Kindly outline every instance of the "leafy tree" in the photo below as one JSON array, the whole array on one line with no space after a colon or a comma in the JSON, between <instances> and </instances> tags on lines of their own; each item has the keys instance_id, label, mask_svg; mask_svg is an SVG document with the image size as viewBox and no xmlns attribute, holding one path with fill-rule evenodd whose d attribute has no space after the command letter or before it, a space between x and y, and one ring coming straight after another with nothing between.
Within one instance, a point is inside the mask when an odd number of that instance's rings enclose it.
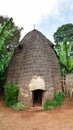
<instances>
[{"instance_id":1,"label":"leafy tree","mask_svg":"<svg viewBox=\"0 0 73 130\"><path fill-rule=\"evenodd\" d=\"M7 17L0 16L0 26L3 26L5 22L7 22L9 18Z\"/></svg>"},{"instance_id":2,"label":"leafy tree","mask_svg":"<svg viewBox=\"0 0 73 130\"><path fill-rule=\"evenodd\" d=\"M7 46L9 45L6 43L9 43L7 42L12 40L12 36L13 38L15 34L14 34L17 28L18 27L15 27L11 28L12 22L13 24L13 19L11 18L9 19L8 20L5 24L4 22L4 25L0 27L0 88L2 89L5 79L5 76L7 67L12 55L12 52L9 50L8 50Z\"/></svg>"},{"instance_id":3,"label":"leafy tree","mask_svg":"<svg viewBox=\"0 0 73 130\"><path fill-rule=\"evenodd\" d=\"M68 39L64 39L64 40L59 46L59 47L58 49L55 45L55 49L57 56L58 56L61 67L61 71L63 76L65 76L66 73L73 73L73 55L71 51L72 47L72 43L71 45L67 40Z\"/></svg>"},{"instance_id":4,"label":"leafy tree","mask_svg":"<svg viewBox=\"0 0 73 130\"><path fill-rule=\"evenodd\" d=\"M6 45L7 47L10 51L14 51L15 47L19 44L20 34L20 33L22 29L23 28L18 28L14 23L13 21L12 21L8 29L9 31L13 28L16 27L16 29L14 33L11 38L6 41ZM2 16L0 16L0 27L1 29L4 25L10 18Z\"/></svg>"},{"instance_id":5,"label":"leafy tree","mask_svg":"<svg viewBox=\"0 0 73 130\"><path fill-rule=\"evenodd\" d=\"M68 39L66 40L72 43L73 41L73 24L69 23L69 24L62 25L62 26L58 28L56 32L55 32L53 36L54 36L55 43L59 44L59 42L63 42L65 38L66 39Z\"/></svg>"},{"instance_id":6,"label":"leafy tree","mask_svg":"<svg viewBox=\"0 0 73 130\"><path fill-rule=\"evenodd\" d=\"M54 39L56 44L55 48L57 56L59 59L59 63L60 61L62 75L65 76L67 72L68 73L72 73L73 71L73 24L69 23L69 24L62 25L62 26L58 28L56 32L55 32L53 36L54 36Z\"/></svg>"}]
</instances>

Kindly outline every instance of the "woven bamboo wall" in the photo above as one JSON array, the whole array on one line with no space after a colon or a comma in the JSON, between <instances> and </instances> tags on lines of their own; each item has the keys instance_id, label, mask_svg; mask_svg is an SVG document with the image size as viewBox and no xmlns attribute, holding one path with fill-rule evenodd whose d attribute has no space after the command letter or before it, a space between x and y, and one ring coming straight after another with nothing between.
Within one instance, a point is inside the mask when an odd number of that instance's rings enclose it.
<instances>
[{"instance_id":1,"label":"woven bamboo wall","mask_svg":"<svg viewBox=\"0 0 73 130\"><path fill-rule=\"evenodd\" d=\"M60 67L58 61L58 60L52 48L53 45L43 34L36 30L32 30L34 31L29 32L23 39L20 43L20 45L16 48L13 56L10 63L8 68L7 75L6 83L14 82L16 84L20 87L20 92L19 99L23 101L26 105L31 106L32 106L32 89L31 91L30 86L32 87L32 84L34 85L33 86L36 90L38 88L37 85L34 84L36 83L30 83L33 81L37 81L39 85L38 85L40 90L40 87L44 92L42 101L42 105L48 98L53 98L54 96L54 92L62 90L61 89L61 85L60 87L59 82L61 79ZM38 82L37 79L40 79ZM44 91L43 89L44 87Z\"/></svg>"}]
</instances>

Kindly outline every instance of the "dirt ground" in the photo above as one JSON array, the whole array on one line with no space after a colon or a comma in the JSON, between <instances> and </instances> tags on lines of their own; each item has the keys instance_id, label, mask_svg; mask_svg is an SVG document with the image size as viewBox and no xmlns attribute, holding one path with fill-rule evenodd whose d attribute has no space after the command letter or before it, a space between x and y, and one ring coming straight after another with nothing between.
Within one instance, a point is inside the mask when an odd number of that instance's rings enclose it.
<instances>
[{"instance_id":1,"label":"dirt ground","mask_svg":"<svg viewBox=\"0 0 73 130\"><path fill-rule=\"evenodd\" d=\"M73 99L69 100L71 99L65 99L65 100L61 108L59 108L52 110L48 111L38 110L34 110L30 109L32 110L22 111L16 111L12 109L8 108L6 108L2 100L0 98L0 130L73 130Z\"/></svg>"}]
</instances>

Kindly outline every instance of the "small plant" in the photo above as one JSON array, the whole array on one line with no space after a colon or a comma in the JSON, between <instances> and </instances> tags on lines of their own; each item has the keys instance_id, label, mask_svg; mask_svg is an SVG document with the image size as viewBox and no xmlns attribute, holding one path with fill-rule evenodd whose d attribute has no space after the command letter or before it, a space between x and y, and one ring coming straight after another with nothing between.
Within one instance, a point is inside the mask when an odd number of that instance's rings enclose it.
<instances>
[{"instance_id":1,"label":"small plant","mask_svg":"<svg viewBox=\"0 0 73 130\"><path fill-rule=\"evenodd\" d=\"M5 95L4 100L6 105L9 107L17 103L18 101L18 97L19 89L15 84L11 83L12 84L5 85L4 90L5 88Z\"/></svg>"},{"instance_id":2,"label":"small plant","mask_svg":"<svg viewBox=\"0 0 73 130\"><path fill-rule=\"evenodd\" d=\"M22 102L18 102L12 106L14 108L12 109L19 110L25 110L25 106Z\"/></svg>"},{"instance_id":3,"label":"small plant","mask_svg":"<svg viewBox=\"0 0 73 130\"><path fill-rule=\"evenodd\" d=\"M44 106L44 108L45 110L49 110L57 107L57 102L54 98L53 100L47 100L47 101Z\"/></svg>"},{"instance_id":4,"label":"small plant","mask_svg":"<svg viewBox=\"0 0 73 130\"><path fill-rule=\"evenodd\" d=\"M44 108L46 110L48 110L61 106L61 105L63 101L65 96L63 92L58 92L60 93L55 93L54 98L55 99L49 100L45 103Z\"/></svg>"},{"instance_id":5,"label":"small plant","mask_svg":"<svg viewBox=\"0 0 73 130\"><path fill-rule=\"evenodd\" d=\"M63 101L65 96L63 92L58 92L60 93L55 93L54 99L55 97L55 99L58 103L58 105L61 105Z\"/></svg>"}]
</instances>

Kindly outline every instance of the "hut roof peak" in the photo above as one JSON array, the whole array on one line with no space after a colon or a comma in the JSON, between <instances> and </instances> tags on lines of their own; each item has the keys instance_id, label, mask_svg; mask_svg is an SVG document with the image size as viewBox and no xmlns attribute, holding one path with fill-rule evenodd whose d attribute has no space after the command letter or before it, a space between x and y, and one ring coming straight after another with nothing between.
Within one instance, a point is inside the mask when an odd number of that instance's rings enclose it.
<instances>
[{"instance_id":1,"label":"hut roof peak","mask_svg":"<svg viewBox=\"0 0 73 130\"><path fill-rule=\"evenodd\" d=\"M38 37L48 43L48 45L53 46L53 44L50 40L46 38L46 36L36 29L33 29L33 30L27 33L23 38L20 44L24 44L25 39L34 40L32 39L37 39L38 41Z\"/></svg>"}]
</instances>

